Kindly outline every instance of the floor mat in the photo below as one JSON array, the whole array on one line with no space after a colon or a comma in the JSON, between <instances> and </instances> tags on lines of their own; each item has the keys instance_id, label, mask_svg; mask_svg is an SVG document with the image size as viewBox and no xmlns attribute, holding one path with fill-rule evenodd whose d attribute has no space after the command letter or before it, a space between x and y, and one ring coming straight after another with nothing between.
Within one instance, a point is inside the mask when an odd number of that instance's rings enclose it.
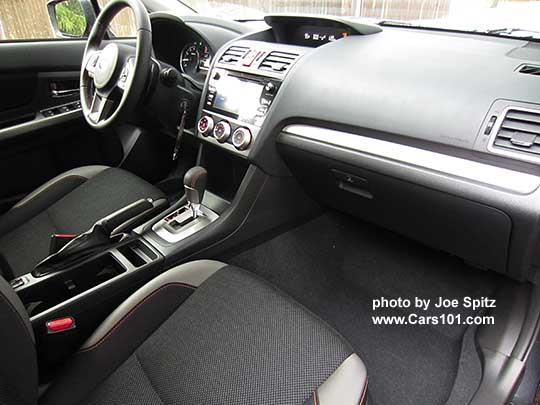
<instances>
[{"instance_id":1,"label":"floor mat","mask_svg":"<svg viewBox=\"0 0 540 405\"><path fill-rule=\"evenodd\" d=\"M350 342L367 365L370 397L375 404L441 404L449 398L458 368L462 340L467 327L452 325L412 325L390 326L374 325L372 315L408 315L412 313L433 316L450 313L464 317L475 313L471 310L460 307L447 310L432 308L425 312L413 308L372 310L373 299L381 297L387 298L430 299L432 303L440 297L446 298L481 297L493 294L499 277L493 273L470 268L461 261L379 228L336 213L329 213L227 260L231 263L252 271L272 282L324 319L335 328Z\"/></svg>"}]
</instances>

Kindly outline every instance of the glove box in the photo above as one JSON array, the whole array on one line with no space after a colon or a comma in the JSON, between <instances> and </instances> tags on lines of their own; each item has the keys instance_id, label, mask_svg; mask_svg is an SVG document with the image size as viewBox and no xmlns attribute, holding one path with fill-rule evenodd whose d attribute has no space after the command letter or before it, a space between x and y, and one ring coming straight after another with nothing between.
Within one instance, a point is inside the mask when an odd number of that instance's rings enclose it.
<instances>
[{"instance_id":1,"label":"glove box","mask_svg":"<svg viewBox=\"0 0 540 405\"><path fill-rule=\"evenodd\" d=\"M389 229L434 248L462 258L472 265L505 273L507 269L508 255L512 226L512 219L502 210L465 198L401 179L378 173L361 167L362 161L356 166L286 145L280 145L281 151L290 169L313 198L328 206Z\"/></svg>"}]
</instances>

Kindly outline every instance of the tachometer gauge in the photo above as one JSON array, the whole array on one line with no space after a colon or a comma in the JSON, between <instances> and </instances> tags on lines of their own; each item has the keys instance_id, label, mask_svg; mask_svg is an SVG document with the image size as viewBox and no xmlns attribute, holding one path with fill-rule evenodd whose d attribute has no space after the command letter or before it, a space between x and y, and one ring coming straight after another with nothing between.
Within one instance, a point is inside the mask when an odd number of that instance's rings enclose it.
<instances>
[{"instance_id":1,"label":"tachometer gauge","mask_svg":"<svg viewBox=\"0 0 540 405\"><path fill-rule=\"evenodd\" d=\"M200 56L198 47L198 43L192 43L185 46L182 51L180 57L180 66L183 73L188 74L192 74L197 72L200 64Z\"/></svg>"}]
</instances>

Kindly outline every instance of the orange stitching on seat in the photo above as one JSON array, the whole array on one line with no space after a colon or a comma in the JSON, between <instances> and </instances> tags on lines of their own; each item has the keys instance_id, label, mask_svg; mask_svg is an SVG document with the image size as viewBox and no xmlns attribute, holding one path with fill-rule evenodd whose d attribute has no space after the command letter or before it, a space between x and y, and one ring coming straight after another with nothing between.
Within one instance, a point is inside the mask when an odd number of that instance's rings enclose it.
<instances>
[{"instance_id":1,"label":"orange stitching on seat","mask_svg":"<svg viewBox=\"0 0 540 405\"><path fill-rule=\"evenodd\" d=\"M169 283L160 287L147 296L139 302L124 315L98 342L87 348L81 349L76 353L83 353L94 349L103 343L113 332L143 304L153 297L157 295L161 291L166 288L171 287L177 287L188 288L194 290L197 288L188 284L180 283Z\"/></svg>"}]
</instances>

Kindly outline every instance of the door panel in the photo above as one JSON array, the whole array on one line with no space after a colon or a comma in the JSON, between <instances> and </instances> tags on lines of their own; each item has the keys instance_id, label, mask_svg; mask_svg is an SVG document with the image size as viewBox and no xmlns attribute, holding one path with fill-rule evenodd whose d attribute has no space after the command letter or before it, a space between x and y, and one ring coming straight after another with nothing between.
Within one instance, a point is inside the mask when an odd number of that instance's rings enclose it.
<instances>
[{"instance_id":1,"label":"door panel","mask_svg":"<svg viewBox=\"0 0 540 405\"><path fill-rule=\"evenodd\" d=\"M118 163L121 157L121 148L116 137L95 132L86 123L80 111L79 96L77 91L65 96L64 90L78 90L80 66L86 42L79 40L54 40L31 42L0 43L0 213L5 211L23 196L54 176L72 168L89 164L101 164L114 165Z\"/></svg>"},{"instance_id":2,"label":"door panel","mask_svg":"<svg viewBox=\"0 0 540 405\"><path fill-rule=\"evenodd\" d=\"M66 96L62 93L57 93L54 97L52 93L53 89L57 91L68 90L79 90L79 71L69 72L23 73L4 73L0 72L0 131L0 142L11 136L37 127L43 127L56 121L51 119L47 122L39 122L43 118L49 118L49 114L53 114L55 107L69 105L73 111L78 109L74 103L80 98L77 92ZM17 124L28 123L21 129L14 131ZM81 114L71 114L72 119ZM33 120L35 125L29 125Z\"/></svg>"},{"instance_id":3,"label":"door panel","mask_svg":"<svg viewBox=\"0 0 540 405\"><path fill-rule=\"evenodd\" d=\"M62 39L60 40L22 41L16 42L4 42L0 43L0 68L3 73L8 72L33 72L75 71L80 69L83 54L86 42L85 40L70 40Z\"/></svg>"}]
</instances>

